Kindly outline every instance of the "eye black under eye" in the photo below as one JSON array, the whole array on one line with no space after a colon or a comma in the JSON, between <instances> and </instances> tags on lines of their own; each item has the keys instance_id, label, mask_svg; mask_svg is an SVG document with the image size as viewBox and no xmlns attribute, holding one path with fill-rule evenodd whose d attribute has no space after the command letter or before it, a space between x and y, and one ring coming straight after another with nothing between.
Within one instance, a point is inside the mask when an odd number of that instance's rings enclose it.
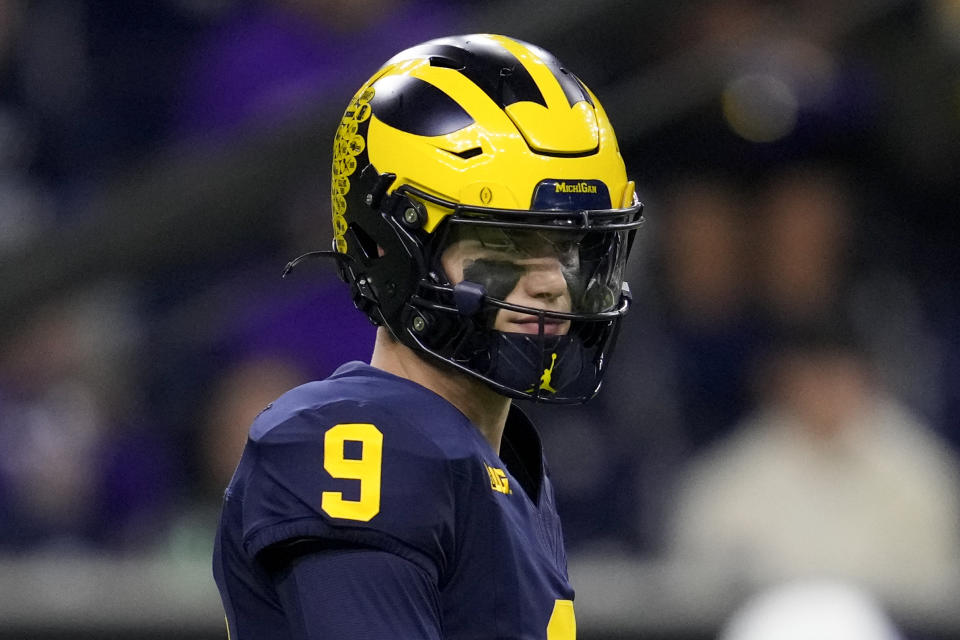
<instances>
[{"instance_id":1,"label":"eye black under eye","mask_svg":"<svg viewBox=\"0 0 960 640\"><path fill-rule=\"evenodd\" d=\"M486 289L487 295L499 299L503 299L513 291L524 272L524 268L512 262L506 261L483 259L476 259L467 262L464 267L464 279L473 282L483 285Z\"/></svg>"}]
</instances>

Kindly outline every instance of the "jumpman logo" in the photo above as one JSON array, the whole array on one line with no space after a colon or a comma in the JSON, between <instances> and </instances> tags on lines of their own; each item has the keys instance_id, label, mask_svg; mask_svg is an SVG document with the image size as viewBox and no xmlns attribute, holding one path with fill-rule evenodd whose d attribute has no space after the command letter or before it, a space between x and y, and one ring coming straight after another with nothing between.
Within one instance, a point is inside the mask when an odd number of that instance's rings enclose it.
<instances>
[{"instance_id":1,"label":"jumpman logo","mask_svg":"<svg viewBox=\"0 0 960 640\"><path fill-rule=\"evenodd\" d=\"M553 370L556 363L557 353L551 353L551 363L550 367L544 370L540 380L540 389L552 393L556 393L556 390L550 386Z\"/></svg>"}]
</instances>

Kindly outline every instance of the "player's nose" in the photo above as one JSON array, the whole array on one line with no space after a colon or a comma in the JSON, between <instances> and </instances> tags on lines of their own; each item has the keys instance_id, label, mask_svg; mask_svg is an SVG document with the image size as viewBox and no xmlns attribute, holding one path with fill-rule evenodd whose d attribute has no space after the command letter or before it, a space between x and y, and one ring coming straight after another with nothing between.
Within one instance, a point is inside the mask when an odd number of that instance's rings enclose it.
<instances>
[{"instance_id":1,"label":"player's nose","mask_svg":"<svg viewBox=\"0 0 960 640\"><path fill-rule=\"evenodd\" d=\"M567 284L558 260L551 258L545 258L527 263L525 271L520 283L522 293L529 298L545 303L550 303L563 297L567 292Z\"/></svg>"}]
</instances>

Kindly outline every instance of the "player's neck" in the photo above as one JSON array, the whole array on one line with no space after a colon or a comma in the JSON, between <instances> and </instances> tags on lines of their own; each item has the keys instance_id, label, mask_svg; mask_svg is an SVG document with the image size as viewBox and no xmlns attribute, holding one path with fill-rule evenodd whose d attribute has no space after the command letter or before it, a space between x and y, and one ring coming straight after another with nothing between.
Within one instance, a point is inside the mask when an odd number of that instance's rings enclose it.
<instances>
[{"instance_id":1,"label":"player's neck","mask_svg":"<svg viewBox=\"0 0 960 640\"><path fill-rule=\"evenodd\" d=\"M391 338L382 326L378 331L371 363L372 366L415 382L439 395L452 404L466 416L489 442L498 454L511 399L499 394L481 382L461 373L444 368L427 361L416 354L409 348Z\"/></svg>"}]
</instances>

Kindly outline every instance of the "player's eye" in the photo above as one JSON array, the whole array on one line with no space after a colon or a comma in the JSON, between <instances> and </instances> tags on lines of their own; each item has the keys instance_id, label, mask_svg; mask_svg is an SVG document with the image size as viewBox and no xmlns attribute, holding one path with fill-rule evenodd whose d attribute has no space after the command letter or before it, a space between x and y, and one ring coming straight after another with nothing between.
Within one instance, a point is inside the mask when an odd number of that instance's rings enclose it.
<instances>
[{"instance_id":1,"label":"player's eye","mask_svg":"<svg viewBox=\"0 0 960 640\"><path fill-rule=\"evenodd\" d=\"M484 286L488 295L495 298L504 299L513 291L525 271L524 267L506 260L476 259L465 261L464 266L464 279Z\"/></svg>"}]
</instances>

